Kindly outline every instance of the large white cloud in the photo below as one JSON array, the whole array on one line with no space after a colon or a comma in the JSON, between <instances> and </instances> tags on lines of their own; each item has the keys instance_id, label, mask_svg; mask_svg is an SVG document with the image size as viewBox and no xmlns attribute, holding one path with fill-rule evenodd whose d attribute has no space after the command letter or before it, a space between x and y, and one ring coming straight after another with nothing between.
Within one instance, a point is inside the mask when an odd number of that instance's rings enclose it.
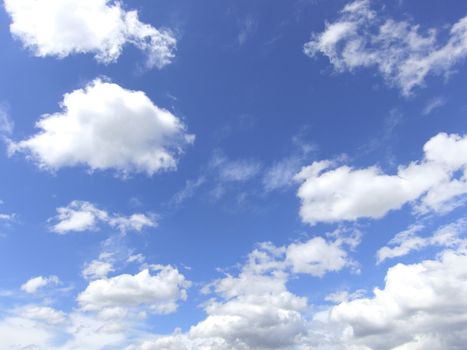
<instances>
[{"instance_id":1,"label":"large white cloud","mask_svg":"<svg viewBox=\"0 0 467 350\"><path fill-rule=\"evenodd\" d=\"M237 276L229 275L210 284L210 291L214 291L217 297L205 304L206 318L194 326L186 333L176 333L170 336L160 337L143 343L129 349L154 350L167 350L172 349L183 350L194 349L219 350L236 349L240 350L259 349L287 349L294 345L305 331L305 320L301 313L307 307L307 300L292 293L286 288L287 275L283 270L283 257L284 250L270 245L263 245L249 255L248 260Z\"/></svg>"},{"instance_id":2,"label":"large white cloud","mask_svg":"<svg viewBox=\"0 0 467 350\"><path fill-rule=\"evenodd\" d=\"M185 145L193 141L193 135L186 134L184 125L181 120L168 111L157 107L143 92L124 89L116 84L97 79L83 88L66 94L61 104L62 112L43 115L36 125L41 131L26 140L10 144L10 152L24 151L28 154L43 168L55 170L65 167L78 166L85 166L92 170L101 170L112 169L123 175L138 172L143 172L152 175L159 171L175 169L177 162L177 157L182 151Z\"/></svg>"},{"instance_id":3,"label":"large white cloud","mask_svg":"<svg viewBox=\"0 0 467 350\"><path fill-rule=\"evenodd\" d=\"M285 247L277 247L269 243L260 244L258 248L249 254L248 259L237 275L228 274L224 277L211 283L203 290L207 293L215 295L203 306L208 317L192 326L187 333L177 332L169 336L157 337L130 348L132 350L186 350L191 349L228 350L232 349L243 350L299 349L303 346L308 346L307 338L309 323L306 314L309 306L306 298L295 295L288 289L287 284L291 274L303 273L321 277L328 272L340 270L352 264L342 245L353 247L359 244L360 237L358 233L345 236L343 232L336 232L330 235L337 236L333 242L317 237L305 242L297 242Z\"/></svg>"},{"instance_id":4,"label":"large white cloud","mask_svg":"<svg viewBox=\"0 0 467 350\"><path fill-rule=\"evenodd\" d=\"M82 308L87 311L100 311L111 308L126 308L137 307L141 305L147 306L152 312L164 314L174 312L177 308L177 301L186 299L186 291L190 286L190 282L176 269L170 266L160 266L156 274L152 275L148 268L134 275L126 274L116 276L92 281L88 286L78 297L78 301Z\"/></svg>"},{"instance_id":5,"label":"large white cloud","mask_svg":"<svg viewBox=\"0 0 467 350\"><path fill-rule=\"evenodd\" d=\"M407 20L398 21L381 14L371 8L369 0L357 0L344 6L337 21L327 23L324 32L313 34L311 39L304 47L304 51L308 56L313 57L320 53L328 57L335 69L340 72L353 70L362 67L376 67L388 83L401 89L403 95L410 95L414 88L423 86L427 76L431 74L447 74L451 72L453 67L467 57L467 17L463 17L451 26L446 41L442 43L438 37L436 29L420 30L420 26L412 23Z\"/></svg>"},{"instance_id":6,"label":"large white cloud","mask_svg":"<svg viewBox=\"0 0 467 350\"><path fill-rule=\"evenodd\" d=\"M93 204L88 201L71 201L68 206L57 208L57 216L48 220L54 223L51 228L52 231L59 234L66 234L72 232L80 232L84 231L97 230L100 224L106 224L119 230L123 233L130 231L140 231L145 228L156 227L157 223L155 215L151 214L136 213L129 216L124 216L120 214L111 214L104 210L98 208Z\"/></svg>"},{"instance_id":7,"label":"large white cloud","mask_svg":"<svg viewBox=\"0 0 467 350\"><path fill-rule=\"evenodd\" d=\"M105 63L113 62L117 60L126 44L131 44L144 51L147 56L147 66L152 67L162 67L170 63L173 59L176 40L170 30L159 30L148 24L143 23L139 20L137 11L126 11L121 1L99 0L5 0L4 5L12 20L10 28L13 35L21 40L23 44L39 57L54 56L61 58L75 53L89 53L94 54L97 61Z\"/></svg>"},{"instance_id":8,"label":"large white cloud","mask_svg":"<svg viewBox=\"0 0 467 350\"><path fill-rule=\"evenodd\" d=\"M349 325L344 342L348 345L358 345L365 349L395 349L399 350L434 349L463 349L467 341L467 293L467 256L464 248L456 251L449 250L442 253L438 260L426 260L419 263L410 265L398 264L388 270L385 280L385 285L383 289L376 288L372 297L358 299L340 304L332 309L331 318L335 321Z\"/></svg>"},{"instance_id":9,"label":"large white cloud","mask_svg":"<svg viewBox=\"0 0 467 350\"><path fill-rule=\"evenodd\" d=\"M310 166L306 167L296 176L297 180L303 182L298 191L298 196L302 202L300 213L303 221L312 224L319 222L335 222L343 220L356 220L360 218L380 218L391 210L398 209L410 201L417 213L438 212L446 212L459 205L467 191L467 137L451 134L440 133L428 141L424 146L424 157L421 161L413 162L406 166L399 166L396 174L386 174L379 168L375 166L361 169L355 169L348 166L335 167L330 161L315 162Z\"/></svg>"}]
</instances>

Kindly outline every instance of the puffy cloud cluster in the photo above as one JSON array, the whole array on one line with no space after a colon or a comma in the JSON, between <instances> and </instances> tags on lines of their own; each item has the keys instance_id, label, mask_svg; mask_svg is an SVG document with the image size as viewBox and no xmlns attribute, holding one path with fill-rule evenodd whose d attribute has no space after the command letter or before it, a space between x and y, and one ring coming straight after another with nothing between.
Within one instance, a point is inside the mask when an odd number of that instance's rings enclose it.
<instances>
[{"instance_id":1,"label":"puffy cloud cluster","mask_svg":"<svg viewBox=\"0 0 467 350\"><path fill-rule=\"evenodd\" d=\"M54 222L51 228L52 231L59 234L66 234L70 232L79 232L92 230L96 230L100 224L106 224L121 231L123 233L130 231L140 231L145 228L158 226L154 215L138 213L128 216L124 216L120 214L110 214L106 211L99 209L92 203L84 201L72 201L68 206L57 208L57 216L49 220Z\"/></svg>"},{"instance_id":2,"label":"puffy cloud cluster","mask_svg":"<svg viewBox=\"0 0 467 350\"><path fill-rule=\"evenodd\" d=\"M231 349L280 349L289 348L296 343L305 330L305 320L301 313L307 306L307 300L290 293L286 287L287 275L282 269L283 265L282 257L284 250L270 245L264 245L250 254L247 262L237 276L229 275L212 283L206 292L214 291L217 296L205 304L206 318L194 326L186 333L177 332L170 336L159 337L128 349L149 350L155 349L162 350L177 349L181 350L196 349L226 350Z\"/></svg>"},{"instance_id":3,"label":"puffy cloud cluster","mask_svg":"<svg viewBox=\"0 0 467 350\"><path fill-rule=\"evenodd\" d=\"M105 63L115 62L121 54L124 46L129 43L146 53L148 67L156 67L160 68L168 64L173 60L176 40L170 30L159 30L152 26L139 21L138 11L126 11L121 1L103 0L5 0L4 5L12 21L10 27L11 33L38 57L54 56L61 58L74 54L85 53L94 54L97 61Z\"/></svg>"},{"instance_id":4,"label":"puffy cloud cluster","mask_svg":"<svg viewBox=\"0 0 467 350\"><path fill-rule=\"evenodd\" d=\"M291 273L303 273L322 277L326 272L337 271L351 264L342 245L356 246L359 241L359 234L345 238L338 237L332 242L318 237L302 243L297 242L285 247L277 247L269 243L262 244L248 255L248 260L237 275L229 274L207 286L204 291L208 294L215 293L214 297L203 305L207 315L205 319L192 326L188 332L184 333L178 331L171 335L159 337L128 348L132 350L207 349L214 350L235 349L242 350L297 349L307 342L308 321L305 315L309 306L306 298L297 296L288 290L287 285Z\"/></svg>"},{"instance_id":5,"label":"puffy cloud cluster","mask_svg":"<svg viewBox=\"0 0 467 350\"><path fill-rule=\"evenodd\" d=\"M33 158L41 168L56 170L64 167L81 166L88 167L91 171L112 169L123 175L142 172L152 175L160 171L174 169L177 164L176 158L182 151L186 144L193 142L195 136L186 134L184 125L181 120L168 111L157 107L143 92L124 89L116 84L97 79L85 87L66 94L61 104L62 112L43 115L36 125L41 131L27 139L16 143L11 141L9 149L11 153L19 151L25 152Z\"/></svg>"},{"instance_id":6,"label":"puffy cloud cluster","mask_svg":"<svg viewBox=\"0 0 467 350\"><path fill-rule=\"evenodd\" d=\"M401 208L406 203L412 203L415 212L422 214L429 212L446 212L459 205L467 192L467 137L454 134L440 133L429 140L424 146L424 156L422 160L413 162L406 166L399 166L396 174L386 174L379 168L375 166L361 169L354 169L348 166L334 167L332 162L326 161L315 162L311 165L302 169L295 178L302 183L297 194L301 201L300 215L303 221L312 224L319 222L335 222L345 220L356 220L360 218L381 218L389 211Z\"/></svg>"},{"instance_id":7,"label":"puffy cloud cluster","mask_svg":"<svg viewBox=\"0 0 467 350\"><path fill-rule=\"evenodd\" d=\"M330 313L332 321L346 324L348 328L342 341L349 346L354 345L358 349L384 349L411 350L428 348L437 350L446 349L463 349L467 341L465 330L467 326L467 278L467 257L465 249L460 249L456 251L449 250L442 253L438 260L426 260L419 263L410 265L398 264L388 270L385 280L385 285L383 289L376 288L372 297L357 299L339 304L332 309Z\"/></svg>"},{"instance_id":8,"label":"puffy cloud cluster","mask_svg":"<svg viewBox=\"0 0 467 350\"><path fill-rule=\"evenodd\" d=\"M123 348L144 334L144 326L148 311L155 314L165 314L174 312L179 302L187 298L187 290L192 284L175 268L171 266L152 265L151 272L147 269L134 275L122 274L109 278L105 277L91 282L77 297L77 306L67 312L59 310L51 306L55 298L45 300L43 305L27 303L21 306L3 309L0 318L0 349L38 349L71 350L81 349L100 350L110 348ZM27 285L36 290L48 282L59 278L53 277L32 279Z\"/></svg>"},{"instance_id":9,"label":"puffy cloud cluster","mask_svg":"<svg viewBox=\"0 0 467 350\"><path fill-rule=\"evenodd\" d=\"M333 22L327 24L324 32L313 34L311 39L304 47L304 53L311 57L321 54L329 58L330 62L338 72L349 71L362 67L376 67L388 83L401 89L403 95L410 95L415 88L423 86L427 76L431 74L448 74L455 65L467 57L467 17L463 17L451 26L446 42L442 43L438 38L437 30L433 29L421 31L419 25L414 24L407 20L398 21L387 17L372 9L369 0L357 0L346 5L342 10L339 18Z\"/></svg>"}]
</instances>

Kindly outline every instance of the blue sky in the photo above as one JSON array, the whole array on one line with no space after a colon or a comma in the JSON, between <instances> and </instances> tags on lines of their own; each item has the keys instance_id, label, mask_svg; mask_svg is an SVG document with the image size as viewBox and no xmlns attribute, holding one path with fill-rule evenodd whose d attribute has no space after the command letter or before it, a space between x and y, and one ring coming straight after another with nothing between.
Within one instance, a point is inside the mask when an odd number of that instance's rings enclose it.
<instances>
[{"instance_id":1,"label":"blue sky","mask_svg":"<svg viewBox=\"0 0 467 350\"><path fill-rule=\"evenodd\" d=\"M467 3L451 0L385 2L374 0L215 1L79 0L3 0L0 12L0 134L2 141L0 185L0 349L250 350L295 349L407 350L426 349L462 349L467 341L467 246L466 233L467 155L466 117Z\"/></svg>"}]
</instances>

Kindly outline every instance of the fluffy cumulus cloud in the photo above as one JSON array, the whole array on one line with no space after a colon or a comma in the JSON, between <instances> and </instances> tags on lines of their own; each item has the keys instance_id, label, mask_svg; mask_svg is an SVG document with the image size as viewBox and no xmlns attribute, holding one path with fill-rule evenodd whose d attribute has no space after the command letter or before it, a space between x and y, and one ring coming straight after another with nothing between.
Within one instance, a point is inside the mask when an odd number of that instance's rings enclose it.
<instances>
[{"instance_id":1,"label":"fluffy cumulus cloud","mask_svg":"<svg viewBox=\"0 0 467 350\"><path fill-rule=\"evenodd\" d=\"M435 349L463 349L467 341L465 330L467 326L467 278L467 257L465 249L444 251L437 260L426 260L419 263L410 265L398 264L388 270L385 280L385 285L383 289L376 288L372 297L356 299L348 302L344 302L334 307L330 313L332 320L347 325L343 342L349 346L354 345L356 349L394 349L398 350Z\"/></svg>"},{"instance_id":2,"label":"fluffy cumulus cloud","mask_svg":"<svg viewBox=\"0 0 467 350\"><path fill-rule=\"evenodd\" d=\"M186 299L186 289L190 287L190 283L177 269L170 266L157 266L158 271L153 276L148 268L134 275L127 274L119 275L109 278L105 278L92 281L88 286L78 297L78 301L83 310L90 311L101 311L116 308L120 308L137 307L143 305L147 306L152 312L164 314L174 312L177 308L177 301Z\"/></svg>"},{"instance_id":3,"label":"fluffy cumulus cloud","mask_svg":"<svg viewBox=\"0 0 467 350\"><path fill-rule=\"evenodd\" d=\"M346 245L354 247L359 243L359 234L350 235L343 239L343 233L333 233L337 238L333 241L328 241L322 238L315 238L301 243L297 242L285 247L277 247L269 243L261 244L249 254L247 261L236 275L228 274L224 277L215 281L204 288L205 293L214 296L203 306L207 315L205 319L194 325L185 333L178 331L169 336L160 336L129 348L133 350L180 350L197 349L224 350L231 349L242 350L299 349L303 346L308 346L309 320L306 316L309 307L307 299L296 295L288 289L287 284L291 275L304 273L314 276L322 276L326 273L343 269L350 264L350 260L341 246Z\"/></svg>"},{"instance_id":4,"label":"fluffy cumulus cloud","mask_svg":"<svg viewBox=\"0 0 467 350\"><path fill-rule=\"evenodd\" d=\"M268 245L264 245L250 254L247 262L237 276L229 275L212 283L206 292L214 292L217 297L210 300L205 306L207 317L185 333L177 332L172 335L159 337L129 348L133 350L163 350L176 349L180 350L197 349L223 350L232 349L246 350L253 349L287 349L294 345L305 331L305 320L301 313L307 308L307 300L292 293L286 288L287 276L282 269L282 261L283 249Z\"/></svg>"},{"instance_id":5,"label":"fluffy cumulus cloud","mask_svg":"<svg viewBox=\"0 0 467 350\"><path fill-rule=\"evenodd\" d=\"M84 201L72 201L68 206L57 208L57 216L49 220L52 224L51 231L60 234L66 234L72 232L80 232L93 230L97 230L101 224L106 224L119 230L123 233L130 231L142 231L144 228L157 227L156 217L151 214L136 213L129 216L124 216L120 214L111 214L104 210L99 209L92 203Z\"/></svg>"},{"instance_id":6,"label":"fluffy cumulus cloud","mask_svg":"<svg viewBox=\"0 0 467 350\"><path fill-rule=\"evenodd\" d=\"M94 54L97 61L107 63L116 61L121 54L124 46L131 43L146 54L148 67L162 67L170 63L174 57L176 40L170 30L159 30L154 27L139 20L138 11L126 11L121 1L103 0L5 0L4 5L12 21L10 27L11 33L38 57L54 56L61 58L74 54L83 53L89 53Z\"/></svg>"},{"instance_id":7,"label":"fluffy cumulus cloud","mask_svg":"<svg viewBox=\"0 0 467 350\"><path fill-rule=\"evenodd\" d=\"M404 95L410 95L415 88L423 86L427 76L431 74L448 74L453 68L457 64L467 57L467 17L463 17L451 26L444 43L438 37L437 29L429 29L421 30L419 25L415 24L408 20L399 21L388 17L371 8L371 0L358 0L346 5L342 10L339 17L333 22L326 24L325 30L321 33L314 33L311 39L304 47L304 53L311 57L321 54L327 57L338 72L351 71L363 67L376 67L388 83L399 88Z\"/></svg>"},{"instance_id":8,"label":"fluffy cumulus cloud","mask_svg":"<svg viewBox=\"0 0 467 350\"><path fill-rule=\"evenodd\" d=\"M467 192L467 137L454 134L449 135L440 133L428 141L424 146L424 156L422 160L412 162L405 166L399 166L396 174L386 174L379 168L375 166L361 169L357 169L347 166L334 166L332 162L326 161L315 162L311 165L302 169L295 178L302 183L298 191L298 196L302 202L300 213L303 221L312 224L319 222L335 222L343 220L356 220L360 218L382 218L389 210L399 209L405 204L410 202L413 206L414 211L420 214L431 212L446 212L461 204Z\"/></svg>"},{"instance_id":9,"label":"fluffy cumulus cloud","mask_svg":"<svg viewBox=\"0 0 467 350\"><path fill-rule=\"evenodd\" d=\"M36 293L37 292L41 289L49 285L57 285L61 282L57 276L50 276L46 277L42 276L38 276L30 279L21 286L21 290L22 290L27 293L32 294Z\"/></svg>"},{"instance_id":10,"label":"fluffy cumulus cloud","mask_svg":"<svg viewBox=\"0 0 467 350\"><path fill-rule=\"evenodd\" d=\"M168 111L157 106L142 92L125 89L114 83L96 79L85 87L66 94L61 104L62 112L43 115L35 126L41 131L25 140L18 142L10 142L10 153L25 152L42 168L56 170L64 167L81 166L88 167L91 171L111 169L122 175L133 173L145 173L151 175L164 170L173 170L177 164L177 158L187 143L193 142L194 136L186 133L183 122Z\"/></svg>"},{"instance_id":11,"label":"fluffy cumulus cloud","mask_svg":"<svg viewBox=\"0 0 467 350\"><path fill-rule=\"evenodd\" d=\"M346 243L341 240L337 240L333 242L329 242L321 237L316 237L304 243L293 243L287 247L286 256L286 260L290 265L294 273L302 273L320 277L324 276L327 272L339 271L346 267L356 267L356 263L349 258L346 249L344 249L343 244Z\"/></svg>"}]
</instances>

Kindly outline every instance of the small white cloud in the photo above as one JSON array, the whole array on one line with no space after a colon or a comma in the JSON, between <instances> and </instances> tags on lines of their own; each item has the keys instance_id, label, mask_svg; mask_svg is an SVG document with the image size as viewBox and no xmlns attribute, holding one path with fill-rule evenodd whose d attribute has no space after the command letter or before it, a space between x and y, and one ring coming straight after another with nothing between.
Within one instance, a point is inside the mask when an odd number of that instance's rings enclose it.
<instances>
[{"instance_id":1,"label":"small white cloud","mask_svg":"<svg viewBox=\"0 0 467 350\"><path fill-rule=\"evenodd\" d=\"M421 30L419 25L414 24L406 20L398 21L381 14L371 8L370 0L356 0L343 8L337 21L327 23L324 32L313 34L311 40L303 46L305 54L311 57L321 54L327 57L337 72L351 71L364 67L376 67L388 83L399 88L405 96L410 95L416 87L422 87L428 75L449 75L455 65L459 63L467 57L467 17L462 18L452 25L444 43L438 38L436 29Z\"/></svg>"},{"instance_id":2,"label":"small white cloud","mask_svg":"<svg viewBox=\"0 0 467 350\"><path fill-rule=\"evenodd\" d=\"M147 57L147 66L160 68L168 64L173 60L176 40L169 30L159 30L148 24L143 23L139 20L137 11L126 11L120 1L102 0L20 0L4 0L4 6L12 21L10 27L11 33L23 43L25 47L31 50L35 56L41 57L52 56L62 58L73 54L88 53L94 54L97 62L108 63L115 62L120 56L125 45L132 44L145 53Z\"/></svg>"},{"instance_id":3,"label":"small white cloud","mask_svg":"<svg viewBox=\"0 0 467 350\"><path fill-rule=\"evenodd\" d=\"M170 266L162 266L153 276L147 268L135 275L126 274L120 275L110 278L106 278L92 281L88 286L78 297L78 301L83 310L90 311L100 311L109 308L117 307L128 308L137 307L141 305L147 306L152 312L161 314L172 313L177 309L177 301L186 299L186 291L191 285L178 270Z\"/></svg>"},{"instance_id":4,"label":"small white cloud","mask_svg":"<svg viewBox=\"0 0 467 350\"><path fill-rule=\"evenodd\" d=\"M346 267L354 266L355 264L348 256L347 251L342 247L343 243L340 239L330 243L321 237L315 237L306 242L300 243L293 243L287 247L286 256L286 262L291 266L293 273L300 273L309 274L313 276L321 277L327 273L339 271Z\"/></svg>"},{"instance_id":5,"label":"small white cloud","mask_svg":"<svg viewBox=\"0 0 467 350\"><path fill-rule=\"evenodd\" d=\"M61 282L60 281L58 277L53 275L48 277L40 276L32 278L22 285L21 288L24 292L31 294L35 294L38 290L43 288L49 285L57 285Z\"/></svg>"},{"instance_id":6,"label":"small white cloud","mask_svg":"<svg viewBox=\"0 0 467 350\"><path fill-rule=\"evenodd\" d=\"M86 279L92 280L104 278L111 272L115 271L114 270L112 263L108 261L105 261L96 259L87 264L84 268L82 272L82 276Z\"/></svg>"},{"instance_id":7,"label":"small white cloud","mask_svg":"<svg viewBox=\"0 0 467 350\"><path fill-rule=\"evenodd\" d=\"M66 94L61 104L63 112L43 115L36 125L41 131L30 138L16 143L10 142L10 153L25 152L42 168L56 170L64 167L85 166L92 170L114 170L119 174L124 176L133 173L145 173L152 175L160 171L176 169L177 157L186 145L194 141L194 136L185 133L185 127L181 120L168 111L157 107L143 92L127 90L116 84L97 79L84 88Z\"/></svg>"},{"instance_id":8,"label":"small white cloud","mask_svg":"<svg viewBox=\"0 0 467 350\"><path fill-rule=\"evenodd\" d=\"M51 227L51 231L60 234L65 234L71 232L79 232L97 230L100 224L106 224L113 228L117 228L120 232L125 233L129 231L141 231L146 228L152 228L157 227L156 215L150 214L137 213L129 216L124 216L120 214L110 214L106 211L99 209L93 204L89 202L74 200L66 207L57 208L57 216L48 220L55 222Z\"/></svg>"},{"instance_id":9,"label":"small white cloud","mask_svg":"<svg viewBox=\"0 0 467 350\"><path fill-rule=\"evenodd\" d=\"M9 115L6 106L0 103L0 136L4 135L8 136L13 132L14 124Z\"/></svg>"},{"instance_id":10,"label":"small white cloud","mask_svg":"<svg viewBox=\"0 0 467 350\"><path fill-rule=\"evenodd\" d=\"M440 133L428 141L424 146L424 157L421 161L413 162L406 166L400 165L396 174L386 174L379 168L375 166L361 169L356 169L346 166L335 167L331 161L325 161L315 162L310 166L303 168L295 178L302 183L297 194L302 203L300 213L303 221L312 224L319 222L335 222L345 220L351 221L361 218L380 218L391 210L400 209L405 203L411 203L416 213L421 214L432 212L444 213L451 210L462 203L463 197L467 192L467 137Z\"/></svg>"},{"instance_id":11,"label":"small white cloud","mask_svg":"<svg viewBox=\"0 0 467 350\"><path fill-rule=\"evenodd\" d=\"M100 221L108 221L108 213L95 207L92 203L79 201L73 201L66 207L57 208L57 215L54 219L57 223L52 226L52 231L56 233L62 234L73 231L78 232L93 230L95 230Z\"/></svg>"}]
</instances>

